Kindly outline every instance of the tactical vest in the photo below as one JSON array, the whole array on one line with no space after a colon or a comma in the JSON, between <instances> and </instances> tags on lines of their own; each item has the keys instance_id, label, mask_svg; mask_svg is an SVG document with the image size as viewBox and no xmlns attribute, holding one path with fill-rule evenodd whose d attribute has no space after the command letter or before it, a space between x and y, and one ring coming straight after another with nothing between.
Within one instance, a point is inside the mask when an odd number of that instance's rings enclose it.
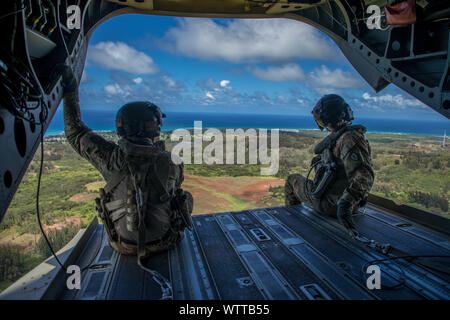
<instances>
[{"instance_id":1,"label":"tactical vest","mask_svg":"<svg viewBox=\"0 0 450 320\"><path fill-rule=\"evenodd\" d=\"M190 213L183 202L183 191L177 187L183 181L178 181L182 175L182 166L174 164L171 159L171 154L153 145L141 145L132 143L123 139L119 141L119 146L124 153L125 163L121 171L115 173L107 182L106 186L100 190L100 198L96 200L100 216L104 222L110 241L139 246L157 242L164 238L170 232L178 232L190 226Z\"/></svg>"},{"instance_id":2,"label":"tactical vest","mask_svg":"<svg viewBox=\"0 0 450 320\"><path fill-rule=\"evenodd\" d=\"M357 125L353 125L351 126L346 126L336 131L331 133L315 146L314 151L318 156L314 157L306 181L307 181L312 170L315 169L315 175L313 180L314 190L309 190L307 182L305 185L305 189L307 193L311 198L312 202L317 205L327 192L332 192L331 188L336 192L342 192L346 186L344 182L346 176L344 166L333 156L333 149L335 148L337 140L347 131L365 129L363 126Z\"/></svg>"}]
</instances>

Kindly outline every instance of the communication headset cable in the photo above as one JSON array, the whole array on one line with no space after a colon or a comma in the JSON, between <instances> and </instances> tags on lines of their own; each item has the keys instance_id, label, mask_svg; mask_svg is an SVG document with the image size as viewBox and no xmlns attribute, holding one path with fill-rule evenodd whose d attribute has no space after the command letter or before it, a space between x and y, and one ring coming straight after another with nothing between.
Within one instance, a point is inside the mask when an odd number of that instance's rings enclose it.
<instances>
[{"instance_id":1,"label":"communication headset cable","mask_svg":"<svg viewBox=\"0 0 450 320\"><path fill-rule=\"evenodd\" d=\"M44 156L44 124L42 120L41 122L40 145L41 155L39 172L38 177L37 189L36 194L36 207L37 219L39 227L44 238L52 254L60 266L63 270L67 271L67 268L63 265L58 257L55 252L45 232L44 232L40 217L39 199L41 182L42 174L43 170Z\"/></svg>"},{"instance_id":2,"label":"communication headset cable","mask_svg":"<svg viewBox=\"0 0 450 320\"><path fill-rule=\"evenodd\" d=\"M404 255L402 256L397 256L379 259L375 259L367 262L362 266L360 275L362 283L365 281L364 277L368 266L375 264L386 264L386 262L391 262L395 260L399 260L401 259L408 260L412 260L420 258L444 258L449 259L450 257L449 255ZM406 276L404 271L401 267L396 265L396 267L401 275L400 279L394 279L399 282L390 286L382 285L381 289L388 290L393 290L402 288L406 283ZM436 271L441 272L449 276L449 273L445 271L436 269L425 265L425 266Z\"/></svg>"}]
</instances>

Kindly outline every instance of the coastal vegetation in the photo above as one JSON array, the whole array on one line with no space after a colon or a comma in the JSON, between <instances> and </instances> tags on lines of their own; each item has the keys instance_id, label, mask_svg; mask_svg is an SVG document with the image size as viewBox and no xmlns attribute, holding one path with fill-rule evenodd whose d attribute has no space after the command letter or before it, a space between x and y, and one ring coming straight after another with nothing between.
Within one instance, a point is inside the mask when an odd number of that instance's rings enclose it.
<instances>
[{"instance_id":1,"label":"coastal vegetation","mask_svg":"<svg viewBox=\"0 0 450 320\"><path fill-rule=\"evenodd\" d=\"M280 155L279 170L275 176L260 176L261 164L208 165L184 164L185 178L183 187L194 195L194 214L244 210L253 208L282 205L284 201L283 187L285 178L292 173L306 174L309 168L314 146L326 134L316 130L290 131L280 131L279 148ZM367 137L372 147L372 155L376 176L373 193L393 200L398 203L412 206L449 218L450 180L450 146L443 146L439 137L368 133ZM56 251L62 247L82 228L86 227L97 214L94 208L94 198L98 196L98 191L105 183L102 176L95 168L73 151L63 136L53 136L45 138L44 168L41 183L40 200L41 219L45 230ZM41 160L38 152L31 163L0 226L0 290L4 289L50 255L36 221L36 195L37 177ZM162 137L169 151L175 145L170 139L170 133L164 133ZM105 138L117 141L117 136L112 132L102 132ZM203 142L206 146L209 142Z\"/></svg>"}]
</instances>

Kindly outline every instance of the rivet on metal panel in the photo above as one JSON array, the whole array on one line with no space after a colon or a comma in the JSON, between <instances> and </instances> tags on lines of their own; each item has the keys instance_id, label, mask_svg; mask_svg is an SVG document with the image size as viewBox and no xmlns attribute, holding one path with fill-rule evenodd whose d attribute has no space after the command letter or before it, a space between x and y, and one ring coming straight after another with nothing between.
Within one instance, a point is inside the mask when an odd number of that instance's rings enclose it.
<instances>
[{"instance_id":1,"label":"rivet on metal panel","mask_svg":"<svg viewBox=\"0 0 450 320\"><path fill-rule=\"evenodd\" d=\"M249 277L245 277L241 278L237 278L236 280L241 288L243 287L247 287L253 285L253 282L251 278Z\"/></svg>"},{"instance_id":2,"label":"rivet on metal panel","mask_svg":"<svg viewBox=\"0 0 450 320\"><path fill-rule=\"evenodd\" d=\"M352 266L348 263L345 261L340 261L336 262L336 265L342 269L346 271L351 270L352 268Z\"/></svg>"}]
</instances>

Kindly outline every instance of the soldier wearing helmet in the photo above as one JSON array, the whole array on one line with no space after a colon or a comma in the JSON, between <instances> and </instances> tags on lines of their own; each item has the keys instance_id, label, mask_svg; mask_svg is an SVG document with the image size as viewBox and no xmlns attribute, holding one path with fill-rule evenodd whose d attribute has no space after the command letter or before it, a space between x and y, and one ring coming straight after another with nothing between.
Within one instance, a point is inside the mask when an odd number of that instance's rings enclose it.
<instances>
[{"instance_id":1,"label":"soldier wearing helmet","mask_svg":"<svg viewBox=\"0 0 450 320\"><path fill-rule=\"evenodd\" d=\"M353 119L353 111L340 95L330 94L323 97L318 101L312 112L317 125L321 131L325 129L332 132L315 146L314 152L316 156L311 160L311 168L306 178L299 174L291 174L288 178L285 185L285 199L286 205L297 205L303 203L307 204L320 213L336 217L347 229L352 237L357 235L352 215L360 207L365 205L368 194L374 182L374 174L370 146L364 135L366 131L366 127L359 125L350 125ZM314 169L315 175L313 180L309 180L309 175Z\"/></svg>"},{"instance_id":2,"label":"soldier wearing helmet","mask_svg":"<svg viewBox=\"0 0 450 320\"><path fill-rule=\"evenodd\" d=\"M106 186L100 190L100 197L96 199L97 208L102 219L112 247L122 254L145 256L151 253L167 250L183 238L185 228L191 225L190 215L192 211L193 200L191 194L181 189L183 178L183 164L174 164L170 153L164 150L164 144L158 141L162 119L166 117L157 106L150 102L142 101L128 103L121 107L116 116L116 130L120 139L118 144L108 141L88 128L81 120L78 99L78 84L70 68L65 66L63 72L65 133L69 142L78 153L100 171L106 181Z\"/></svg>"}]
</instances>

